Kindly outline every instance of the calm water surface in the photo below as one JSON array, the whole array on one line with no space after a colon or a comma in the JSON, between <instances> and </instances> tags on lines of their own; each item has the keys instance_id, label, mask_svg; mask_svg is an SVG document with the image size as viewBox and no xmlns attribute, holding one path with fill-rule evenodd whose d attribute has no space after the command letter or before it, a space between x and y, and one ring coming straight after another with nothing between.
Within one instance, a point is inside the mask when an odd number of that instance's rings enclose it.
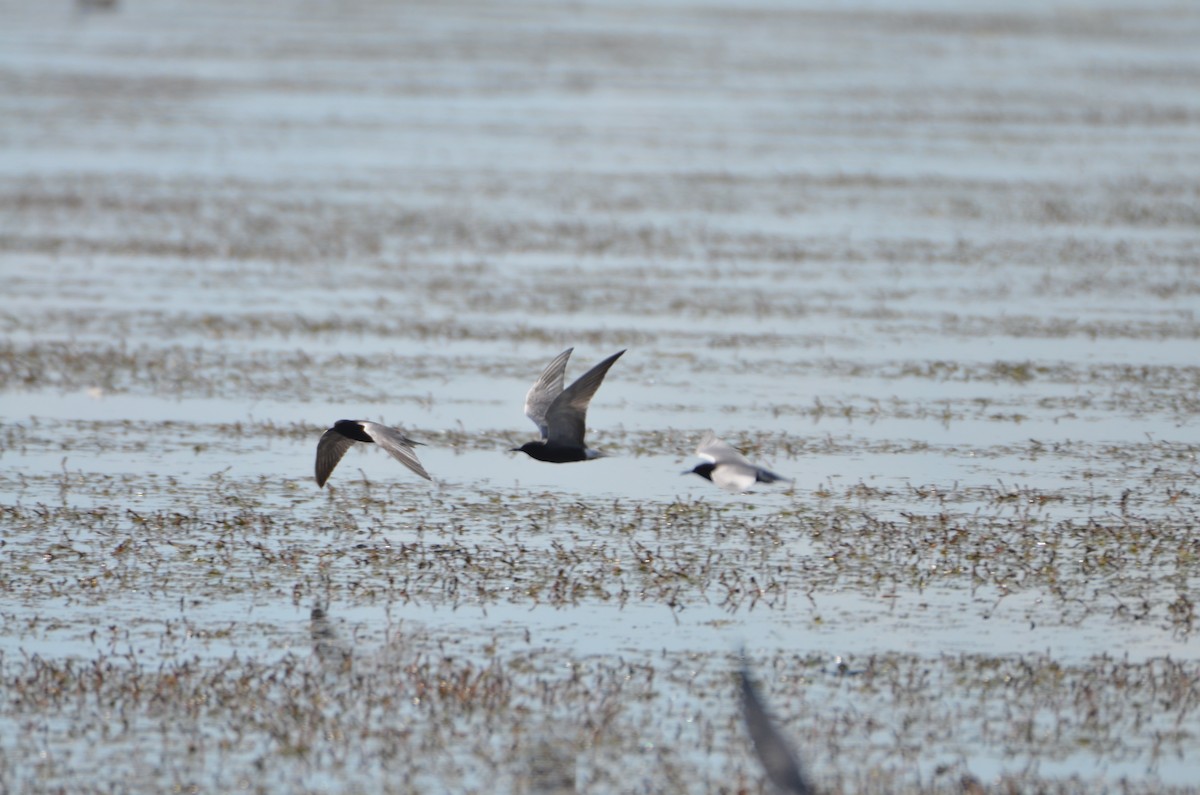
<instances>
[{"instance_id":1,"label":"calm water surface","mask_svg":"<svg viewBox=\"0 0 1200 795\"><path fill-rule=\"evenodd\" d=\"M1200 713L1200 647L1196 644L1200 244L1199 12L1173 4L711 4L221 3L127 2L109 11L49 3L0 6L0 274L0 674L0 789L22 791L554 792L534 774L544 749L581 791L698 792L767 791L739 722L731 671L742 646L819 785L832 792L958 791L963 776L1020 791L1195 791ZM626 347L589 410L589 441L612 455L587 465L551 466L507 452L536 433L520 411L525 391L547 361L574 345L568 378ZM343 416L404 425L435 482L422 483L377 450L352 450L323 492L310 474L319 432ZM730 496L689 475L695 441L710 427L796 485ZM349 666L333 671L309 624L311 607L325 605Z\"/></svg>"}]
</instances>

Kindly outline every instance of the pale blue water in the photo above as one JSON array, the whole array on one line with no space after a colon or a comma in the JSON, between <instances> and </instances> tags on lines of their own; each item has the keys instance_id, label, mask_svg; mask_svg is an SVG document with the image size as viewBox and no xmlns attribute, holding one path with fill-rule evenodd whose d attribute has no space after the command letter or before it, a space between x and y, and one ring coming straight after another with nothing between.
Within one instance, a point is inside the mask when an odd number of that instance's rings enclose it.
<instances>
[{"instance_id":1,"label":"pale blue water","mask_svg":"<svg viewBox=\"0 0 1200 795\"><path fill-rule=\"evenodd\" d=\"M1035 532L1072 538L1059 555L1083 555L1088 520L1119 527L1123 509L1150 528L1193 521L1197 449L1197 212L1200 13L1172 4L856 3L466 5L124 2L116 13L78 13L65 4L1 3L0 47L0 317L5 373L0 422L0 505L111 509L110 528L34 539L3 517L0 559L27 592L0 605L3 664L34 654L65 661L130 649L145 662L309 655L308 599L279 598L292 583L251 582L242 601L221 592L127 592L98 600L50 595L32 577L59 578L53 543L77 544L108 566L135 513L209 511L231 492L255 494L278 523L271 545L305 550L296 581L330 573L345 588L355 572L315 558L363 543L474 545L495 552L600 546L630 566L631 542L738 550L743 538L595 534L567 519L547 529L472 520L464 506L483 498L651 507L701 499L737 516L792 516L763 569L783 573L785 602L722 607L715 587L671 609L653 596L550 607L503 583L496 597L462 596L455 606L427 582L411 597L358 597L330 608L361 654L388 656L410 630L461 641L464 657L483 660L492 635L505 654L530 644L564 660L696 661L710 673L743 643L754 655L915 655L944 672L946 655L1047 656L1068 666L1103 655L1200 665L1194 632L1166 621L1166 605L1200 585L1189 551L1147 547L1123 575L1151 594L1146 620L1111 571L1065 597L1034 578L1001 588L960 574L914 582L806 581L838 547L829 519L839 512L899 523L943 510L929 489L952 495L947 509L965 523L1033 514ZM671 431L678 448L556 468L506 451L536 432L520 412L524 393L545 362L574 344L569 379L618 348L629 348L592 403L592 441L602 448ZM987 781L1003 770L1193 785L1198 769L1187 754L1081 748L1054 756L969 738L923 749L907 768L925 775L947 758ZM376 450L352 450L333 476L339 499L315 488L310 470L318 431L340 417L385 420L431 442L418 453L436 482L421 482ZM797 485L729 496L688 475L695 439L706 429L765 443L762 461ZM669 716L733 709L727 698L667 685L643 725L653 747L656 706ZM218 536L202 531L155 543L164 566L200 558ZM369 488L394 502L350 533L329 528ZM806 716L880 706L816 683ZM39 782L7 730L0 785ZM350 778L310 770L315 789L375 788L380 779L367 763ZM728 758L691 750L702 792L717 786ZM212 787L244 778L248 751L212 765ZM456 451L435 441L450 430L487 437L491 447ZM26 353L59 344L77 356L31 360L33 386L21 383ZM253 536L234 537L233 570L252 570ZM171 376L101 362L160 357ZM995 497L1020 490L1063 497L1038 505ZM312 426L310 436L273 436L266 423ZM44 753L72 727L48 716ZM1185 747L1200 728L1188 712L1172 747ZM836 777L837 759L816 761L819 774ZM99 750L82 774L114 763ZM490 771L471 766L466 778L482 787ZM879 759L879 738L859 737ZM25 717L0 714L10 731Z\"/></svg>"}]
</instances>

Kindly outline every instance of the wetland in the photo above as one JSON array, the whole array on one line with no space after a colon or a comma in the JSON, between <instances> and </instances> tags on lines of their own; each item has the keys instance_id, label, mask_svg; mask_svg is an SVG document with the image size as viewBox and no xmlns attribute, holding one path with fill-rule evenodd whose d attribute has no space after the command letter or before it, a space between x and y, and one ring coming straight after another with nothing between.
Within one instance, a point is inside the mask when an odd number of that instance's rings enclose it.
<instances>
[{"instance_id":1,"label":"wetland","mask_svg":"<svg viewBox=\"0 0 1200 795\"><path fill-rule=\"evenodd\" d=\"M743 654L769 707L822 793L1200 792L1200 646L1196 634L1200 555L1200 187L1200 11L1171 3L793 3L269 3L126 1L113 7L4 3L0 78L0 333L0 791L30 793L771 792L739 717L736 674ZM588 442L607 458L553 466L508 451L538 433L522 414L524 394L548 360L574 345L568 377L626 347L588 409ZM377 449L351 449L324 490L312 480L317 438L341 417L403 426L434 482L422 481ZM685 472L706 429L795 482L730 495Z\"/></svg>"}]
</instances>

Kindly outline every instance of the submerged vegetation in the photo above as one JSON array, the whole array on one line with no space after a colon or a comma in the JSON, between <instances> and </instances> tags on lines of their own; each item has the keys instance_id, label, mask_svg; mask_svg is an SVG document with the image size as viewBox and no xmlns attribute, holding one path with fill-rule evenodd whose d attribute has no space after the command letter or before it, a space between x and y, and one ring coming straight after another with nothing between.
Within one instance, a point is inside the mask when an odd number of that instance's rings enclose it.
<instances>
[{"instance_id":1,"label":"submerged vegetation","mask_svg":"<svg viewBox=\"0 0 1200 795\"><path fill-rule=\"evenodd\" d=\"M1174 6L971 10L643 5L506 6L507 22L472 4L274 3L162 7L151 0L94 13L26 3L9 14L4 167L0 167L0 657L0 792L195 792L310 793L517 792L768 793L738 713L735 673L744 661L822 793L1199 793L1200 683L1196 606L1200 578L1197 186L1193 141L1197 13ZM506 452L532 436L521 400L550 355L572 344L586 360L628 347L589 409L588 442L609 457L557 467ZM421 446L431 485L371 450L351 450L325 491L312 481L319 434L347 416L398 425ZM684 472L708 428L796 485L731 496Z\"/></svg>"},{"instance_id":2,"label":"submerged vegetation","mask_svg":"<svg viewBox=\"0 0 1200 795\"><path fill-rule=\"evenodd\" d=\"M278 791L281 773L289 791L420 791L429 789L547 791L545 780L624 791L737 791L760 781L735 716L732 648L763 631L794 633L794 640L752 645L751 659L821 785L835 791L952 791L970 781L1021 791L1039 777L1013 771L1011 759L1080 767L1093 758L1126 758L1155 771L1177 769L1200 731L1200 666L1173 653L1113 648L1089 635L1171 638L1185 648L1195 633L1196 507L1187 499L1194 449L1155 441L1110 450L1077 443L1051 448L1033 443L986 454L1094 468L1084 484L1120 477L1123 493L1003 484L859 484L735 498L701 491L658 500L446 483L430 491L402 475L386 483L351 477L327 495L305 478L238 476L220 469L205 477L77 470L70 460L253 455L226 441L274 436L289 440L287 456L311 455L320 427L175 422L166 427L175 447L134 444L128 424L38 421L6 426L6 456L37 460L44 451L70 454L59 468L0 477L6 494L0 587L6 595L3 720L20 731L0 762L5 781L31 792L87 774L101 782L137 777L189 786ZM604 444L619 456L640 455L666 466L673 435L608 435ZM906 639L892 652L842 635L857 624ZM843 441L818 453L823 461L889 452ZM763 435L763 449L799 467L784 438ZM500 456L468 433L462 458ZM1095 778L1079 773L1056 784L1065 791L1094 787ZM710 640L665 640L681 628L712 633ZM955 637L987 650L948 653ZM901 650L922 634L930 643L924 654ZM618 645L584 639L607 632ZM1077 634L1080 653L1060 644ZM924 447L922 456L961 454Z\"/></svg>"}]
</instances>

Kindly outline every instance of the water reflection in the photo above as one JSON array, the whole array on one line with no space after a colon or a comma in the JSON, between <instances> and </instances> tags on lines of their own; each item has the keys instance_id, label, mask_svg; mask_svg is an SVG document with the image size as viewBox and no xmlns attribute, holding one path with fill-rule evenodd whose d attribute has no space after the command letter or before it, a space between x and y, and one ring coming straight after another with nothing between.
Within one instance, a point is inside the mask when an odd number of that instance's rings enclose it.
<instances>
[{"instance_id":1,"label":"water reflection","mask_svg":"<svg viewBox=\"0 0 1200 795\"><path fill-rule=\"evenodd\" d=\"M310 632L314 655L324 669L341 673L349 670L352 664L352 650L343 640L329 619L327 602L325 606L314 605L310 614Z\"/></svg>"},{"instance_id":2,"label":"water reflection","mask_svg":"<svg viewBox=\"0 0 1200 795\"><path fill-rule=\"evenodd\" d=\"M574 746L569 740L560 738L554 740L544 737L533 744L528 754L527 763L527 778L521 791L534 795L573 795L576 791L576 764Z\"/></svg>"}]
</instances>

